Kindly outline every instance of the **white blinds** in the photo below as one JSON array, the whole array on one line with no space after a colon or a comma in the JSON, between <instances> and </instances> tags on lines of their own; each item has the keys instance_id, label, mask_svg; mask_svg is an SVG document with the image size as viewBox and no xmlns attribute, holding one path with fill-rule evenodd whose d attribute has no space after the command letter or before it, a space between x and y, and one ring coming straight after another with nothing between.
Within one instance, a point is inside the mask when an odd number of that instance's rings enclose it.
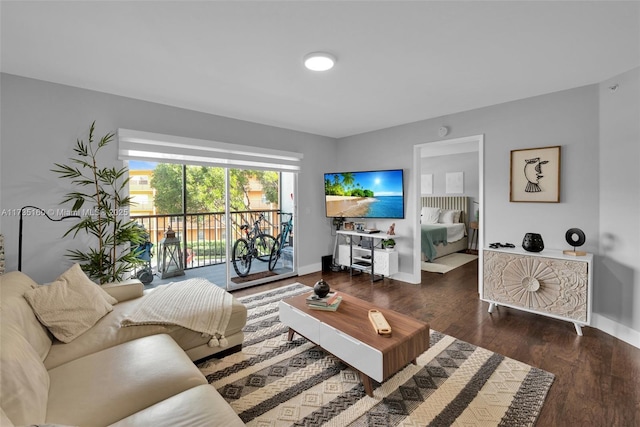
<instances>
[{"instance_id":1,"label":"white blinds","mask_svg":"<svg viewBox=\"0 0 640 427\"><path fill-rule=\"evenodd\" d=\"M118 129L119 153L119 160L143 160L164 163L173 163L234 168L241 169L263 169L287 172L295 172L300 170L300 166L303 155L299 153L212 141L124 129Z\"/></svg>"}]
</instances>

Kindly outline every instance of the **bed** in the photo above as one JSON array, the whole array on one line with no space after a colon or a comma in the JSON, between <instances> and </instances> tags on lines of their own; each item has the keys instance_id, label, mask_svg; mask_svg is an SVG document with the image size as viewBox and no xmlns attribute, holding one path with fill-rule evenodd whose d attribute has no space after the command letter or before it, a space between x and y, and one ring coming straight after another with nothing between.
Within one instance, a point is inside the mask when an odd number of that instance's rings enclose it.
<instances>
[{"instance_id":1,"label":"bed","mask_svg":"<svg viewBox=\"0 0 640 427\"><path fill-rule=\"evenodd\" d=\"M421 249L423 261L432 261L443 256L468 249L468 236L467 232L468 226L468 196L429 196L421 198Z\"/></svg>"}]
</instances>

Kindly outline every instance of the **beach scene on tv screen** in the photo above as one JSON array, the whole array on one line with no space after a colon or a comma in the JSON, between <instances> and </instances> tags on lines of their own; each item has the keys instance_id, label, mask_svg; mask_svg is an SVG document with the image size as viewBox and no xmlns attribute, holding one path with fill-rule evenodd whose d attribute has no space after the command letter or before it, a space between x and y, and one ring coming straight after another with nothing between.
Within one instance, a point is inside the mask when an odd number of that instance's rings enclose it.
<instances>
[{"instance_id":1,"label":"beach scene on tv screen","mask_svg":"<svg viewBox=\"0 0 640 427\"><path fill-rule=\"evenodd\" d=\"M403 202L403 170L351 172L341 173L328 173L324 175L325 181L326 213L328 217L377 218L403 218L404 214Z\"/></svg>"}]
</instances>

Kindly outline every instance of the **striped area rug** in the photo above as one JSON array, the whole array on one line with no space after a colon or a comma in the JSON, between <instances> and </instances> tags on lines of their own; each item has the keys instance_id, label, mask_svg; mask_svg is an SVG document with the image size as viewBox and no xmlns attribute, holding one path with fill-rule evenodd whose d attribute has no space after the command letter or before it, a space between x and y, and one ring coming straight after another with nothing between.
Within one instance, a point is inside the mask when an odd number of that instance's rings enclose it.
<instances>
[{"instance_id":1,"label":"striped area rug","mask_svg":"<svg viewBox=\"0 0 640 427\"><path fill-rule=\"evenodd\" d=\"M212 359L198 366L211 384L215 387L247 425L254 426L366 426L533 426L554 378L552 374L435 331L431 332L430 348L417 359L417 365L411 364L382 384L374 383L374 397L367 396L357 373L333 356L296 334L293 341L287 341L287 328L278 319L278 300L311 291L310 287L298 283L238 299L248 307L248 319L242 351L220 359Z\"/></svg>"}]
</instances>

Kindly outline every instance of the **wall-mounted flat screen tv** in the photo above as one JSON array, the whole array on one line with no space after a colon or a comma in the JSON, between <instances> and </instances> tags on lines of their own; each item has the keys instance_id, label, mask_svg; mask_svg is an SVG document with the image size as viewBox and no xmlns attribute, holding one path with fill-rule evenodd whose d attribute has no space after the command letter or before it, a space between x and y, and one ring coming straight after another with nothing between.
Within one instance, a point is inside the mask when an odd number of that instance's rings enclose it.
<instances>
[{"instance_id":1,"label":"wall-mounted flat screen tv","mask_svg":"<svg viewBox=\"0 0 640 427\"><path fill-rule=\"evenodd\" d=\"M324 174L326 216L331 217L358 218L379 218L400 219L404 218L404 202L403 169L387 170L329 173Z\"/></svg>"}]
</instances>

